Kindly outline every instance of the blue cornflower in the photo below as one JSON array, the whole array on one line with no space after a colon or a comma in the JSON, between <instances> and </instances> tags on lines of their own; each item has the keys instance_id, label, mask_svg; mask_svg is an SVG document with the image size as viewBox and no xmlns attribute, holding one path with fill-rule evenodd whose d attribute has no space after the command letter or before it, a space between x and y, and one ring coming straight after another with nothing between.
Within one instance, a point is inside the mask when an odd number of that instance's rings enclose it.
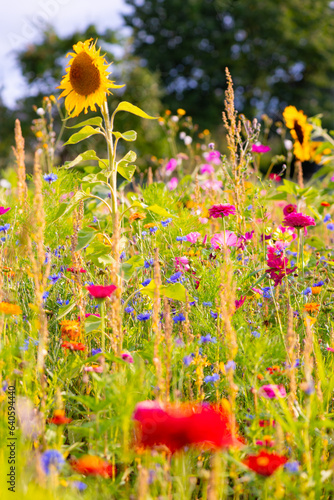
<instances>
[{"instance_id":1,"label":"blue cornflower","mask_svg":"<svg viewBox=\"0 0 334 500\"><path fill-rule=\"evenodd\" d=\"M122 251L120 255L120 260L124 260L126 258L126 254L125 251Z\"/></svg>"},{"instance_id":2,"label":"blue cornflower","mask_svg":"<svg viewBox=\"0 0 334 500\"><path fill-rule=\"evenodd\" d=\"M331 218L331 215L330 214L326 214L323 221L324 223L328 222Z\"/></svg>"},{"instance_id":3,"label":"blue cornflower","mask_svg":"<svg viewBox=\"0 0 334 500\"><path fill-rule=\"evenodd\" d=\"M60 299L56 299L58 300L56 301L58 305L59 304L61 306L68 305L69 303L69 299L65 300Z\"/></svg>"},{"instance_id":4,"label":"blue cornflower","mask_svg":"<svg viewBox=\"0 0 334 500\"><path fill-rule=\"evenodd\" d=\"M134 310L135 309L131 306L126 306L128 307L125 307L124 311L129 314L133 312Z\"/></svg>"},{"instance_id":5,"label":"blue cornflower","mask_svg":"<svg viewBox=\"0 0 334 500\"><path fill-rule=\"evenodd\" d=\"M154 259L152 258L147 260L144 263L144 268L148 269L149 268L152 266L153 266L154 262Z\"/></svg>"},{"instance_id":6,"label":"blue cornflower","mask_svg":"<svg viewBox=\"0 0 334 500\"><path fill-rule=\"evenodd\" d=\"M68 483L72 488L77 489L79 491L84 491L87 487L87 486L84 482L80 481L72 481Z\"/></svg>"},{"instance_id":7,"label":"blue cornflower","mask_svg":"<svg viewBox=\"0 0 334 500\"><path fill-rule=\"evenodd\" d=\"M156 226L149 228L149 232L152 234L154 234L158 229L158 227Z\"/></svg>"},{"instance_id":8,"label":"blue cornflower","mask_svg":"<svg viewBox=\"0 0 334 500\"><path fill-rule=\"evenodd\" d=\"M273 294L272 292L273 288L274 287L267 286L262 288L263 292L263 297L269 299L271 299Z\"/></svg>"},{"instance_id":9,"label":"blue cornflower","mask_svg":"<svg viewBox=\"0 0 334 500\"><path fill-rule=\"evenodd\" d=\"M209 334L206 335L201 337L199 341L200 344L212 343L216 343L217 341L215 337L211 337L211 335Z\"/></svg>"},{"instance_id":10,"label":"blue cornflower","mask_svg":"<svg viewBox=\"0 0 334 500\"><path fill-rule=\"evenodd\" d=\"M256 417L251 414L246 414L245 417L247 419L252 420Z\"/></svg>"},{"instance_id":11,"label":"blue cornflower","mask_svg":"<svg viewBox=\"0 0 334 500\"><path fill-rule=\"evenodd\" d=\"M320 282L313 284L313 287L320 287L324 285L324 281L320 281Z\"/></svg>"},{"instance_id":12,"label":"blue cornflower","mask_svg":"<svg viewBox=\"0 0 334 500\"><path fill-rule=\"evenodd\" d=\"M326 226L328 230L329 230L333 231L334 229L334 224L332 223L328 223L330 224L326 224L328 225Z\"/></svg>"},{"instance_id":13,"label":"blue cornflower","mask_svg":"<svg viewBox=\"0 0 334 500\"><path fill-rule=\"evenodd\" d=\"M225 366L225 370L227 371L231 370L235 370L236 366L236 363L232 360L230 360L230 362L229 360Z\"/></svg>"},{"instance_id":14,"label":"blue cornflower","mask_svg":"<svg viewBox=\"0 0 334 500\"><path fill-rule=\"evenodd\" d=\"M253 206L251 205L250 205L245 209L249 211L252 210Z\"/></svg>"},{"instance_id":15,"label":"blue cornflower","mask_svg":"<svg viewBox=\"0 0 334 500\"><path fill-rule=\"evenodd\" d=\"M179 271L170 276L170 278L166 280L168 284L169 283L173 283L174 284L180 281L183 275L181 271Z\"/></svg>"},{"instance_id":16,"label":"blue cornflower","mask_svg":"<svg viewBox=\"0 0 334 500\"><path fill-rule=\"evenodd\" d=\"M293 473L297 473L299 471L300 463L297 461L292 461L290 462L286 462L284 466L288 472Z\"/></svg>"},{"instance_id":17,"label":"blue cornflower","mask_svg":"<svg viewBox=\"0 0 334 500\"><path fill-rule=\"evenodd\" d=\"M176 241L187 241L187 237L185 236L177 236L176 239Z\"/></svg>"},{"instance_id":18,"label":"blue cornflower","mask_svg":"<svg viewBox=\"0 0 334 500\"><path fill-rule=\"evenodd\" d=\"M209 302L203 302L202 305L206 307L212 307L212 302L207 301Z\"/></svg>"},{"instance_id":19,"label":"blue cornflower","mask_svg":"<svg viewBox=\"0 0 334 500\"><path fill-rule=\"evenodd\" d=\"M293 258L290 262L291 267L294 267L295 265L295 261Z\"/></svg>"},{"instance_id":20,"label":"blue cornflower","mask_svg":"<svg viewBox=\"0 0 334 500\"><path fill-rule=\"evenodd\" d=\"M0 227L0 232L5 232L5 233L10 229L10 225L11 224L7 223L1 226Z\"/></svg>"},{"instance_id":21,"label":"blue cornflower","mask_svg":"<svg viewBox=\"0 0 334 500\"><path fill-rule=\"evenodd\" d=\"M220 378L219 374L214 374L212 375L211 375L204 377L204 382L207 383L213 383L217 382Z\"/></svg>"},{"instance_id":22,"label":"blue cornflower","mask_svg":"<svg viewBox=\"0 0 334 500\"><path fill-rule=\"evenodd\" d=\"M185 366L189 366L193 360L193 355L188 355L183 358L183 362Z\"/></svg>"},{"instance_id":23,"label":"blue cornflower","mask_svg":"<svg viewBox=\"0 0 334 500\"><path fill-rule=\"evenodd\" d=\"M304 295L308 295L312 293L312 291L310 287L308 287L301 293Z\"/></svg>"},{"instance_id":24,"label":"blue cornflower","mask_svg":"<svg viewBox=\"0 0 334 500\"><path fill-rule=\"evenodd\" d=\"M146 321L150 319L151 318L151 314L148 312L145 312L141 313L137 315L137 319L140 321Z\"/></svg>"},{"instance_id":25,"label":"blue cornflower","mask_svg":"<svg viewBox=\"0 0 334 500\"><path fill-rule=\"evenodd\" d=\"M44 293L43 291L42 298L44 302L48 297L50 292L46 291Z\"/></svg>"},{"instance_id":26,"label":"blue cornflower","mask_svg":"<svg viewBox=\"0 0 334 500\"><path fill-rule=\"evenodd\" d=\"M61 453L57 450L55 450L51 449L46 451L42 454L40 458L41 460L41 464L42 468L47 476L50 472L50 466L54 466L59 470L61 467L65 462L65 461Z\"/></svg>"},{"instance_id":27,"label":"blue cornflower","mask_svg":"<svg viewBox=\"0 0 334 500\"><path fill-rule=\"evenodd\" d=\"M148 234L147 231L142 231L141 235L143 236L141 237L144 237Z\"/></svg>"},{"instance_id":28,"label":"blue cornflower","mask_svg":"<svg viewBox=\"0 0 334 500\"><path fill-rule=\"evenodd\" d=\"M20 347L20 350L25 351L27 351L29 347L29 339L25 339L27 340L24 340L24 342L23 346Z\"/></svg>"},{"instance_id":29,"label":"blue cornflower","mask_svg":"<svg viewBox=\"0 0 334 500\"><path fill-rule=\"evenodd\" d=\"M210 315L215 319L217 319L218 315L218 313L214 312L211 310L210 311Z\"/></svg>"},{"instance_id":30,"label":"blue cornflower","mask_svg":"<svg viewBox=\"0 0 334 500\"><path fill-rule=\"evenodd\" d=\"M151 279L146 279L148 280L143 281L141 284L144 288L145 287L151 282Z\"/></svg>"},{"instance_id":31,"label":"blue cornflower","mask_svg":"<svg viewBox=\"0 0 334 500\"><path fill-rule=\"evenodd\" d=\"M102 349L100 348L95 348L97 349L92 349L91 354L93 356L97 354L98 354L102 353Z\"/></svg>"},{"instance_id":32,"label":"blue cornflower","mask_svg":"<svg viewBox=\"0 0 334 500\"><path fill-rule=\"evenodd\" d=\"M252 331L251 333L255 338L259 338L261 336L260 332L259 332L255 330L256 331Z\"/></svg>"},{"instance_id":33,"label":"blue cornflower","mask_svg":"<svg viewBox=\"0 0 334 500\"><path fill-rule=\"evenodd\" d=\"M173 317L174 324L175 323L182 322L186 320L185 316L181 313L178 314Z\"/></svg>"},{"instance_id":34,"label":"blue cornflower","mask_svg":"<svg viewBox=\"0 0 334 500\"><path fill-rule=\"evenodd\" d=\"M161 221L161 225L164 227L167 227L169 223L173 222L172 221L172 218L169 218L164 221Z\"/></svg>"},{"instance_id":35,"label":"blue cornflower","mask_svg":"<svg viewBox=\"0 0 334 500\"><path fill-rule=\"evenodd\" d=\"M98 223L98 220L96 216L93 216L93 222L94 224Z\"/></svg>"},{"instance_id":36,"label":"blue cornflower","mask_svg":"<svg viewBox=\"0 0 334 500\"><path fill-rule=\"evenodd\" d=\"M43 179L44 177L44 180L50 184L54 182L58 179L58 176L55 174L52 173L48 174L44 174Z\"/></svg>"},{"instance_id":37,"label":"blue cornflower","mask_svg":"<svg viewBox=\"0 0 334 500\"><path fill-rule=\"evenodd\" d=\"M286 255L293 256L293 257L297 257L297 252L293 252L293 251L287 249L286 251Z\"/></svg>"},{"instance_id":38,"label":"blue cornflower","mask_svg":"<svg viewBox=\"0 0 334 500\"><path fill-rule=\"evenodd\" d=\"M62 273L57 273L59 274L52 275L47 278L53 283L51 284L54 284L62 277L61 274Z\"/></svg>"}]
</instances>

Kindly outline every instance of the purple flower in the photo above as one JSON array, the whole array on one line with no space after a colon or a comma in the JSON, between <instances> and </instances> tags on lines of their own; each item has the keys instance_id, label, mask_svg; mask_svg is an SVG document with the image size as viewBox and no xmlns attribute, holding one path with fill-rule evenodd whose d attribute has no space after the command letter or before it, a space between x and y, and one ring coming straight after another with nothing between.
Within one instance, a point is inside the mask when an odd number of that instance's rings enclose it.
<instances>
[{"instance_id":1,"label":"purple flower","mask_svg":"<svg viewBox=\"0 0 334 500\"><path fill-rule=\"evenodd\" d=\"M177 165L177 160L173 158L171 158L166 165L165 169L166 173L170 174L176 169Z\"/></svg>"},{"instance_id":2,"label":"purple flower","mask_svg":"<svg viewBox=\"0 0 334 500\"><path fill-rule=\"evenodd\" d=\"M52 173L48 174L44 174L43 179L44 177L44 180L50 184L54 182L58 179L58 176L55 174Z\"/></svg>"},{"instance_id":3,"label":"purple flower","mask_svg":"<svg viewBox=\"0 0 334 500\"><path fill-rule=\"evenodd\" d=\"M137 315L137 319L140 321L146 321L150 319L151 318L151 314L148 312L145 312L141 313Z\"/></svg>"},{"instance_id":4,"label":"purple flower","mask_svg":"<svg viewBox=\"0 0 334 500\"><path fill-rule=\"evenodd\" d=\"M270 151L272 149L268 146L265 146L261 144L256 144L258 145L253 144L252 147L252 152L257 153L261 153L259 154L265 153Z\"/></svg>"},{"instance_id":5,"label":"purple flower","mask_svg":"<svg viewBox=\"0 0 334 500\"><path fill-rule=\"evenodd\" d=\"M214 383L218 381L219 381L220 377L219 374L215 374L211 375L204 377L204 382L207 383Z\"/></svg>"},{"instance_id":6,"label":"purple flower","mask_svg":"<svg viewBox=\"0 0 334 500\"><path fill-rule=\"evenodd\" d=\"M40 457L41 463L42 468L47 476L50 472L50 467L53 466L57 469L59 470L61 467L65 462L65 461L62 454L57 450L55 450L51 449L44 452Z\"/></svg>"},{"instance_id":7,"label":"purple flower","mask_svg":"<svg viewBox=\"0 0 334 500\"><path fill-rule=\"evenodd\" d=\"M178 314L173 317L174 324L175 323L182 322L186 320L185 316L181 313Z\"/></svg>"}]
</instances>

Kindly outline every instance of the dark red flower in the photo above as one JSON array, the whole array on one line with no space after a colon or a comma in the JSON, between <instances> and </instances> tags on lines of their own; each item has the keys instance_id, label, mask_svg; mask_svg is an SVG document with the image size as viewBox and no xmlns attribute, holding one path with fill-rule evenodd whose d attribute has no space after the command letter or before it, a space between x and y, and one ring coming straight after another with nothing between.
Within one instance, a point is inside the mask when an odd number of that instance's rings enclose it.
<instances>
[{"instance_id":1,"label":"dark red flower","mask_svg":"<svg viewBox=\"0 0 334 500\"><path fill-rule=\"evenodd\" d=\"M281 177L277 174L273 173L269 175L269 179L275 181L273 182L279 183L281 181Z\"/></svg>"},{"instance_id":2,"label":"dark red flower","mask_svg":"<svg viewBox=\"0 0 334 500\"><path fill-rule=\"evenodd\" d=\"M218 205L213 205L209 210L209 217L216 218L223 217L227 216L231 214L234 215L236 212L235 206L228 204L222 204Z\"/></svg>"},{"instance_id":3,"label":"dark red flower","mask_svg":"<svg viewBox=\"0 0 334 500\"><path fill-rule=\"evenodd\" d=\"M139 441L140 445L145 447L166 446L172 453L186 446L192 446L205 445L210 447L221 448L232 446L240 446L242 443L235 433L232 436L232 416L228 406L193 405L185 403L179 404L168 404L164 405L156 401L145 401L138 404L133 415L134 420L139 421Z\"/></svg>"},{"instance_id":4,"label":"dark red flower","mask_svg":"<svg viewBox=\"0 0 334 500\"><path fill-rule=\"evenodd\" d=\"M284 456L279 455L275 453L270 453L264 450L256 455L250 455L245 459L243 463L252 470L259 474L265 476L269 476L273 474L276 470L287 462L288 458Z\"/></svg>"},{"instance_id":5,"label":"dark red flower","mask_svg":"<svg viewBox=\"0 0 334 500\"><path fill-rule=\"evenodd\" d=\"M110 296L117 288L117 286L113 285L104 286L98 285L89 285L91 286L87 286L87 289L92 296L96 298L105 298Z\"/></svg>"}]
</instances>

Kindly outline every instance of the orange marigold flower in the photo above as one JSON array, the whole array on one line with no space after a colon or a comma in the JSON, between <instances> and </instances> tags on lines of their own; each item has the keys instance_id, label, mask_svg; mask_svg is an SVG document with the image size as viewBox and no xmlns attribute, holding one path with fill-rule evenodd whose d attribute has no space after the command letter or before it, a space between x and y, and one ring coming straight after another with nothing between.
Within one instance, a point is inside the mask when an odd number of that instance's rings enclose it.
<instances>
[{"instance_id":1,"label":"orange marigold flower","mask_svg":"<svg viewBox=\"0 0 334 500\"><path fill-rule=\"evenodd\" d=\"M308 303L304 305L304 310L308 312L318 312L320 307L320 304L315 303L311 302L313 303Z\"/></svg>"},{"instance_id":2,"label":"orange marigold flower","mask_svg":"<svg viewBox=\"0 0 334 500\"><path fill-rule=\"evenodd\" d=\"M156 223L152 223L154 222L146 224L143 226L145 229L151 228L156 226Z\"/></svg>"},{"instance_id":3,"label":"orange marigold flower","mask_svg":"<svg viewBox=\"0 0 334 500\"><path fill-rule=\"evenodd\" d=\"M178 109L177 110L177 114L181 116L183 116L187 113L186 112L184 109L180 108Z\"/></svg>"},{"instance_id":4,"label":"orange marigold flower","mask_svg":"<svg viewBox=\"0 0 334 500\"><path fill-rule=\"evenodd\" d=\"M81 343L74 343L65 341L65 342L62 343L62 347L68 349L72 351L84 351L86 348L86 346Z\"/></svg>"},{"instance_id":5,"label":"orange marigold flower","mask_svg":"<svg viewBox=\"0 0 334 500\"><path fill-rule=\"evenodd\" d=\"M61 328L61 337L63 338L68 337L71 341L75 341L79 339L80 337L80 325L78 321L72 320L64 320L60 322Z\"/></svg>"},{"instance_id":6,"label":"orange marigold flower","mask_svg":"<svg viewBox=\"0 0 334 500\"><path fill-rule=\"evenodd\" d=\"M116 468L110 463L97 456L90 455L86 455L70 463L71 467L77 472L84 475L99 476L106 478L115 476L116 472Z\"/></svg>"},{"instance_id":7,"label":"orange marigold flower","mask_svg":"<svg viewBox=\"0 0 334 500\"><path fill-rule=\"evenodd\" d=\"M321 206L328 207L331 205L330 203L326 202L321 202Z\"/></svg>"},{"instance_id":8,"label":"orange marigold flower","mask_svg":"<svg viewBox=\"0 0 334 500\"><path fill-rule=\"evenodd\" d=\"M141 220L146 218L146 215L142 213L138 212L136 212L132 214L129 217L129 221L131 222L135 220Z\"/></svg>"},{"instance_id":9,"label":"orange marigold flower","mask_svg":"<svg viewBox=\"0 0 334 500\"><path fill-rule=\"evenodd\" d=\"M22 312L21 308L17 304L13 304L4 302L0 302L0 313L2 313L8 315L17 315L22 314Z\"/></svg>"},{"instance_id":10,"label":"orange marigold flower","mask_svg":"<svg viewBox=\"0 0 334 500\"><path fill-rule=\"evenodd\" d=\"M320 294L321 292L322 287L321 286L319 287L311 287L312 294L315 295Z\"/></svg>"},{"instance_id":11,"label":"orange marigold flower","mask_svg":"<svg viewBox=\"0 0 334 500\"><path fill-rule=\"evenodd\" d=\"M56 425L63 425L71 422L73 420L70 418L65 417L65 411L63 410L55 410L52 418L50 420L49 418L49 423L52 423Z\"/></svg>"}]
</instances>

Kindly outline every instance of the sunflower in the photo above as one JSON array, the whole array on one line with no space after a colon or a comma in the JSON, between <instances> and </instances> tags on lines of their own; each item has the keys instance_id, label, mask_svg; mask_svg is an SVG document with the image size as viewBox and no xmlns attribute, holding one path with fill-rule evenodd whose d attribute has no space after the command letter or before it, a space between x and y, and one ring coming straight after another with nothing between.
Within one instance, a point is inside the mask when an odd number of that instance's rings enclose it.
<instances>
[{"instance_id":1,"label":"sunflower","mask_svg":"<svg viewBox=\"0 0 334 500\"><path fill-rule=\"evenodd\" d=\"M289 106L284 109L283 115L286 125L290 129L292 138L294 139L294 153L297 159L301 161L306 161L310 159L311 152L310 141L310 135L312 130L312 126L307 123L307 117L302 111L298 111L294 106Z\"/></svg>"},{"instance_id":2,"label":"sunflower","mask_svg":"<svg viewBox=\"0 0 334 500\"><path fill-rule=\"evenodd\" d=\"M100 55L100 49L96 50L96 41L91 44L92 38L83 42L79 42L73 46L74 52L68 53L66 57L72 56L60 85L58 88L63 89L63 91L59 98L65 97L65 107L71 117L77 116L84 110L87 114L89 106L92 111L96 111L96 104L101 108L106 100L106 95L110 94L110 88L121 88L123 85L118 86L108 79L108 75L107 70L108 66L104 57Z\"/></svg>"}]
</instances>

